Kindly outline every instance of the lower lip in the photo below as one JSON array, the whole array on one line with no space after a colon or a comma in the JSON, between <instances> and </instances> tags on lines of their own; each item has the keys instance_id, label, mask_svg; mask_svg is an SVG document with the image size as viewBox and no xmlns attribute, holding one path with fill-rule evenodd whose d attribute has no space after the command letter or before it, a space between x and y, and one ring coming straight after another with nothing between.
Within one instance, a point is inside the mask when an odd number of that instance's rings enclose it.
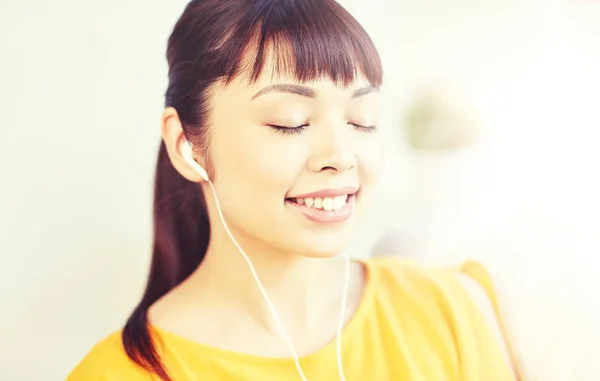
<instances>
[{"instance_id":1,"label":"lower lip","mask_svg":"<svg viewBox=\"0 0 600 381\"><path fill-rule=\"evenodd\" d=\"M305 217L314 222L321 223L338 223L347 220L353 212L355 195L349 195L345 205L341 210L333 211L329 211L308 207L303 204L299 204L289 200L285 200L286 203L302 213Z\"/></svg>"}]
</instances>

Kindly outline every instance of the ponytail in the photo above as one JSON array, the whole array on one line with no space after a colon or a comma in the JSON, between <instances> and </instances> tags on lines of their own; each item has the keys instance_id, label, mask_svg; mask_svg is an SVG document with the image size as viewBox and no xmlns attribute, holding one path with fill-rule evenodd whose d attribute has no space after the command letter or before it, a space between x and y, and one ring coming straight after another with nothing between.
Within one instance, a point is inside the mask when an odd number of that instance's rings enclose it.
<instances>
[{"instance_id":1,"label":"ponytail","mask_svg":"<svg viewBox=\"0 0 600 381\"><path fill-rule=\"evenodd\" d=\"M204 258L209 242L210 228L204 196L200 185L189 181L181 176L172 165L163 142L160 146L156 168L154 203L154 234L153 253L149 277L143 298L127 321L123 330L122 339L125 350L129 358L139 365L157 375L164 381L173 381L167 373L156 350L148 328L147 313L151 305L190 275L198 266Z\"/></svg>"}]
</instances>

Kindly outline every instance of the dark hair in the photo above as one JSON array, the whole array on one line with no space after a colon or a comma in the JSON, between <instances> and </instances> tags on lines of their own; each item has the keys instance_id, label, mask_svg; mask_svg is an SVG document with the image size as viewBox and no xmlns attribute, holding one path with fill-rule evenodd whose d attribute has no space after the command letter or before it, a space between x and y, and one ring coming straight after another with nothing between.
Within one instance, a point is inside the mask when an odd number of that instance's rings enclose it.
<instances>
[{"instance_id":1,"label":"dark hair","mask_svg":"<svg viewBox=\"0 0 600 381\"><path fill-rule=\"evenodd\" d=\"M166 106L175 108L183 125L185 135L202 154L209 159L208 118L210 87L217 83L227 83L240 75L246 75L250 83L257 80L263 69L267 53L273 55L275 73L293 74L301 83L324 77L342 85L348 85L360 73L375 87L382 83L382 68L378 54L372 41L357 21L334 0L192 0L186 7L168 40L167 57L169 68L169 82L166 94ZM162 142L159 150L155 182L154 207L154 239L152 263L145 293L124 327L122 337L124 348L130 359L165 381L172 381L161 361L149 332L147 313L150 306L191 274L203 260L209 242L210 226L203 193L200 186L183 178L173 167ZM214 178L209 160L206 167L210 176ZM254 62L246 63L249 53L254 55Z\"/></svg>"}]
</instances>

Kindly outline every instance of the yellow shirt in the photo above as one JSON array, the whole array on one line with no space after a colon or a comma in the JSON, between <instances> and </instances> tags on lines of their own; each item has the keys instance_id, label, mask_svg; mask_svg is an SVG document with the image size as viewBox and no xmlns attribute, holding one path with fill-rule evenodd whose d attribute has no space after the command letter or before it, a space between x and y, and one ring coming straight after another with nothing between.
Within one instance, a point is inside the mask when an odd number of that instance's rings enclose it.
<instances>
[{"instance_id":1,"label":"yellow shirt","mask_svg":"<svg viewBox=\"0 0 600 381\"><path fill-rule=\"evenodd\" d=\"M363 300L343 332L342 351L344 373L348 381L514 381L513 368L507 359L497 336L491 328L490 320L485 318L464 287L458 276L459 272L470 275L479 282L498 311L490 279L483 268L475 262L467 262L458 269L434 267L400 259L386 258L365 261L367 272L367 281ZM174 381L213 381L238 380L267 381L300 380L293 359L273 359L232 352L200 344L152 326L152 331L164 363ZM97 344L68 377L66 381L138 381L157 380L128 359L121 344L120 332L116 332ZM339 380L335 341L325 347L299 360L308 381Z\"/></svg>"}]
</instances>

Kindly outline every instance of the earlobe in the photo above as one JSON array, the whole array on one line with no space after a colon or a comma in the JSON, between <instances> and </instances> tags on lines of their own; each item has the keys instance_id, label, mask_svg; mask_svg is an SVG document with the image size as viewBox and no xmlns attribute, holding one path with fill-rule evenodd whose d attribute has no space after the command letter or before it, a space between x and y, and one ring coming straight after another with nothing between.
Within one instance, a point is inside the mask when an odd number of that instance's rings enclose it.
<instances>
[{"instance_id":1,"label":"earlobe","mask_svg":"<svg viewBox=\"0 0 600 381\"><path fill-rule=\"evenodd\" d=\"M184 134L182 123L176 110L171 107L167 107L163 112L161 120L161 126L162 138L165 145L172 164L177 171L185 178L193 182L200 182L204 180L208 177L203 169L194 159L192 150ZM194 167L194 163L203 170L201 171ZM190 148L184 148L183 143L187 144Z\"/></svg>"}]
</instances>

